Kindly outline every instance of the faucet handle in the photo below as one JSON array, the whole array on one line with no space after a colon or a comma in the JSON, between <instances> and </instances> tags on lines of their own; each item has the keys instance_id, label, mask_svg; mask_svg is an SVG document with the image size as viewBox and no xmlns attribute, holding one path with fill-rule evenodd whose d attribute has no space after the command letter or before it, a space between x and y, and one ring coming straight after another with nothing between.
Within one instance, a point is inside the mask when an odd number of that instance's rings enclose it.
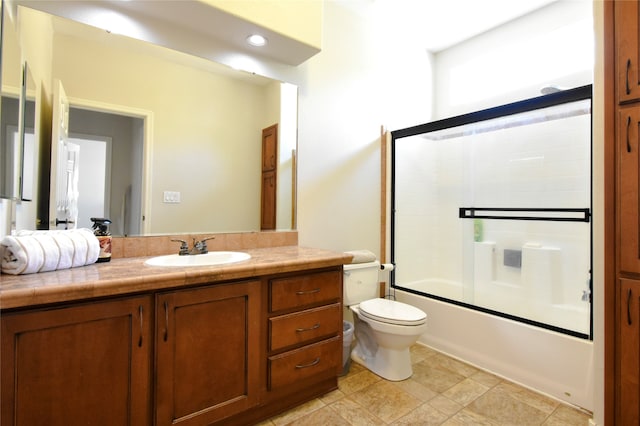
<instances>
[{"instance_id":1,"label":"faucet handle","mask_svg":"<svg viewBox=\"0 0 640 426\"><path fill-rule=\"evenodd\" d=\"M199 244L201 254L205 254L208 253L208 248L206 242L206 241L210 240L215 239L215 235L211 237L205 238L200 241Z\"/></svg>"},{"instance_id":2,"label":"faucet handle","mask_svg":"<svg viewBox=\"0 0 640 426\"><path fill-rule=\"evenodd\" d=\"M180 242L181 244L178 255L187 255L189 254L189 250L187 242L185 240L177 239L171 239L172 242Z\"/></svg>"}]
</instances>

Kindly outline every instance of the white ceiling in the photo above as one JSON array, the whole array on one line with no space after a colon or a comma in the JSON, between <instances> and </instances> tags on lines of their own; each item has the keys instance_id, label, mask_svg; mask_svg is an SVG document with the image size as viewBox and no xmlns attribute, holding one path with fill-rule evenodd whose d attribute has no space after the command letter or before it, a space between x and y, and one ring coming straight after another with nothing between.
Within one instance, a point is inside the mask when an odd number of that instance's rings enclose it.
<instances>
[{"instance_id":1,"label":"white ceiling","mask_svg":"<svg viewBox=\"0 0 640 426\"><path fill-rule=\"evenodd\" d=\"M425 48L434 53L445 49L533 11L541 7L555 2L557 0L372 0L369 4L380 8L386 19L395 23L394 28L399 23L414 35ZM587 1L585 0L570 0L574 1Z\"/></svg>"},{"instance_id":2,"label":"white ceiling","mask_svg":"<svg viewBox=\"0 0 640 426\"><path fill-rule=\"evenodd\" d=\"M244 38L250 31L249 24L214 8L205 6L202 0L136 0L132 1L112 0L13 0L13 4L20 4L99 27L105 27L93 21L107 10L127 10L130 17L144 25L144 31L133 34L123 33L132 37L151 42L211 60L229 64L224 59L248 48L244 43ZM395 31L400 28L431 52L438 52L551 3L557 0L324 0L328 2L334 1L360 12L369 12L373 9L391 23L390 27ZM316 53L314 50L270 32L270 46L258 56L292 65L297 65ZM569 1L591 1L587 0L564 0Z\"/></svg>"}]
</instances>

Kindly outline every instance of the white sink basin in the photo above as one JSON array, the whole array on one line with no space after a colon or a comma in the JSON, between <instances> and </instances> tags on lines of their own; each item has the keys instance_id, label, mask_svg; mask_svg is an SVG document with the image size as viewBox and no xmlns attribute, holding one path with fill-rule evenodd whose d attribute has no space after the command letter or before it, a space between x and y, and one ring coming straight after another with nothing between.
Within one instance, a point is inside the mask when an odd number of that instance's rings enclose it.
<instances>
[{"instance_id":1,"label":"white sink basin","mask_svg":"<svg viewBox=\"0 0 640 426\"><path fill-rule=\"evenodd\" d=\"M250 259L250 255L243 252L221 251L213 251L205 254L193 255L182 255L182 256L175 254L155 257L145 261L146 265L154 266L173 267L204 266L222 265L239 262Z\"/></svg>"}]
</instances>

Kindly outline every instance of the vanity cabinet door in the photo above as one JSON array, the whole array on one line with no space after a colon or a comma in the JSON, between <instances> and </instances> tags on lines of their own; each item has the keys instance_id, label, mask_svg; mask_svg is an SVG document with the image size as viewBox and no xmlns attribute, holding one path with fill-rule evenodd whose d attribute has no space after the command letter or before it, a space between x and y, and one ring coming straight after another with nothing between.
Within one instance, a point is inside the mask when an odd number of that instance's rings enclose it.
<instances>
[{"instance_id":1,"label":"vanity cabinet door","mask_svg":"<svg viewBox=\"0 0 640 426\"><path fill-rule=\"evenodd\" d=\"M1 319L1 421L3 425L125 425L151 425L151 382L152 332L151 297L137 297L51 309L13 313L3 313Z\"/></svg>"},{"instance_id":2,"label":"vanity cabinet door","mask_svg":"<svg viewBox=\"0 0 640 426\"><path fill-rule=\"evenodd\" d=\"M157 358L156 421L158 426L175 424L194 425L209 424L246 410L258 404L260 349L260 281L247 281L238 283L214 285L202 288L171 292L158 295L156 301L156 354Z\"/></svg>"},{"instance_id":3,"label":"vanity cabinet door","mask_svg":"<svg viewBox=\"0 0 640 426\"><path fill-rule=\"evenodd\" d=\"M616 373L618 385L616 407L616 424L623 425L637 425L640 421L640 280L621 279L619 287L618 334L618 347L619 359Z\"/></svg>"},{"instance_id":4,"label":"vanity cabinet door","mask_svg":"<svg viewBox=\"0 0 640 426\"><path fill-rule=\"evenodd\" d=\"M638 1L616 1L614 7L615 30L616 46L616 63L618 102L626 102L640 99L640 6Z\"/></svg>"},{"instance_id":5,"label":"vanity cabinet door","mask_svg":"<svg viewBox=\"0 0 640 426\"><path fill-rule=\"evenodd\" d=\"M639 189L640 169L640 106L629 106L620 109L618 117L618 136L617 153L618 159L617 194L618 206L617 213L618 217L617 224L618 229L619 259L620 271L640 273L640 193Z\"/></svg>"}]
</instances>

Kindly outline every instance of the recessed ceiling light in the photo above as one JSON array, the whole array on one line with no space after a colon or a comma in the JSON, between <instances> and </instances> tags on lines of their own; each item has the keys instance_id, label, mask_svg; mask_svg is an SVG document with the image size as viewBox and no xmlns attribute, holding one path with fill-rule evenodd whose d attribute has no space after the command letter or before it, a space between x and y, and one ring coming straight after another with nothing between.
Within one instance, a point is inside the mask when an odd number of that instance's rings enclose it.
<instances>
[{"instance_id":1,"label":"recessed ceiling light","mask_svg":"<svg viewBox=\"0 0 640 426\"><path fill-rule=\"evenodd\" d=\"M263 46L267 44L267 40L266 38L262 36L257 34L254 34L247 37L247 41L250 45L255 46L259 46L257 47Z\"/></svg>"}]
</instances>

